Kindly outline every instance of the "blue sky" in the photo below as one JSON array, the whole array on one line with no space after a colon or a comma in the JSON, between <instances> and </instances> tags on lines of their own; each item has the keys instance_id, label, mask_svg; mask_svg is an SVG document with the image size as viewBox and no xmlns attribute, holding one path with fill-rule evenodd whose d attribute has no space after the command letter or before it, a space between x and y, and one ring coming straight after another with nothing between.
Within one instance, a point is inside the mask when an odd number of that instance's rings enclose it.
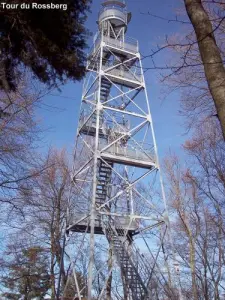
<instances>
[{"instance_id":1,"label":"blue sky","mask_svg":"<svg viewBox=\"0 0 225 300\"><path fill-rule=\"evenodd\" d=\"M50 106L57 107L57 109L41 109L37 111L38 117L41 121L44 128L49 128L45 132L44 142L42 150L50 146L60 148L66 148L70 154L73 150L78 120L79 110L81 99L82 87L82 83L69 82L61 88L61 94L57 90L51 92L51 95L47 95L44 99L44 103ZM141 54L146 55L160 43L166 35L171 35L179 30L179 24L175 23L169 23L142 13L150 12L156 15L171 19L175 17L175 10L179 8L183 3L178 0L127 0L128 10L132 12L132 19L129 25L127 33L128 36L138 39L140 48ZM175 151L180 155L182 155L181 145L188 137L183 135L185 131L182 126L183 120L178 115L180 94L174 94L167 96L166 100L162 100L162 86L159 81L159 75L157 71L149 70L146 74L146 83L148 92L159 153L161 159L168 153L169 149ZM97 26L96 22L101 4L101 0L94 0L91 9L86 25L89 30L94 34L97 30ZM157 55L156 59L159 64L163 65L169 58L165 52L162 52ZM144 67L151 65L151 61L147 59L142 62ZM93 42L91 37L88 42L90 47Z\"/></svg>"}]
</instances>

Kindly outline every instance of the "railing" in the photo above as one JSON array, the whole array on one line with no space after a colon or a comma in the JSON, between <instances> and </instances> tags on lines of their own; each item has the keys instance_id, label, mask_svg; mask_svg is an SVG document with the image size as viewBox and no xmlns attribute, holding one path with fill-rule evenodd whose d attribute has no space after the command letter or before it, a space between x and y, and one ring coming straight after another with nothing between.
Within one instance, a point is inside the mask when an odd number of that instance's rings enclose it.
<instances>
[{"instance_id":1,"label":"railing","mask_svg":"<svg viewBox=\"0 0 225 300\"><path fill-rule=\"evenodd\" d=\"M92 47L90 48L89 55L90 57L90 55L94 55L97 49L99 48L101 39L101 32L100 32L96 35L95 35Z\"/></svg>"},{"instance_id":2,"label":"railing","mask_svg":"<svg viewBox=\"0 0 225 300\"><path fill-rule=\"evenodd\" d=\"M109 147L105 150L101 151L104 153L113 154L113 155L125 157L138 160L155 162L156 161L154 151L154 147L148 148L143 145L141 147L137 145L132 145L128 144L124 146L120 145L117 142ZM103 149L107 146L106 142L100 140L99 145L99 150Z\"/></svg>"},{"instance_id":3,"label":"railing","mask_svg":"<svg viewBox=\"0 0 225 300\"><path fill-rule=\"evenodd\" d=\"M126 4L124 0L103 0L102 3L103 8L100 10L99 14L104 10L108 8L116 8L122 11L126 11Z\"/></svg>"},{"instance_id":4,"label":"railing","mask_svg":"<svg viewBox=\"0 0 225 300\"><path fill-rule=\"evenodd\" d=\"M130 243L126 237L124 235L124 231L123 227L118 222L116 226L115 225L115 220L111 220L110 222L109 218L107 221L103 221L104 229L106 236L110 241L113 237L117 237L121 244L121 246L124 250L126 254L126 255L129 259L130 264L134 267L133 272L135 272L138 277L140 278L140 282L139 282L142 286L146 294L147 290L147 286L146 286L150 276L150 267L148 263L144 258L137 247L135 247L133 243ZM116 253L118 257L118 259L120 259L120 255Z\"/></svg>"},{"instance_id":5,"label":"railing","mask_svg":"<svg viewBox=\"0 0 225 300\"><path fill-rule=\"evenodd\" d=\"M129 243L127 239L124 239L123 244L124 249L127 251L129 258L132 263L135 267L139 274L142 280L145 284L148 282L150 274L150 266L148 262L145 258L143 254L141 254L140 249L133 243ZM122 235L124 234L123 226L119 220L116 220L116 230L117 234ZM111 229L113 232L112 224L110 224Z\"/></svg>"},{"instance_id":6,"label":"railing","mask_svg":"<svg viewBox=\"0 0 225 300\"><path fill-rule=\"evenodd\" d=\"M99 128L103 130L106 134L107 136L111 136L113 133L117 134L119 133L124 134L124 133L129 131L130 127L130 125L128 121L126 119L125 123L122 118L118 118L113 121L109 120L104 120L102 115L100 115L100 121ZM94 114L90 117L91 112L89 115L82 115L80 118L79 124L79 128L81 128L84 126L89 127L96 128L96 115Z\"/></svg>"},{"instance_id":7,"label":"railing","mask_svg":"<svg viewBox=\"0 0 225 300\"><path fill-rule=\"evenodd\" d=\"M123 70L122 68L118 69L114 68L106 72L106 74L119 77L123 77L121 78L125 80L138 81L140 84L143 80L143 79L141 75L137 74L135 74L131 71L127 72L129 71ZM104 70L108 69L108 67L104 65L102 67L103 71Z\"/></svg>"},{"instance_id":8,"label":"railing","mask_svg":"<svg viewBox=\"0 0 225 300\"><path fill-rule=\"evenodd\" d=\"M107 44L107 45L133 53L137 53L139 51L138 42L136 39L126 36L125 35L124 40L120 39L115 39L105 36L101 39L101 32L99 32L99 34L95 37L93 45L90 50L90 55L94 55L99 48L101 40Z\"/></svg>"},{"instance_id":9,"label":"railing","mask_svg":"<svg viewBox=\"0 0 225 300\"><path fill-rule=\"evenodd\" d=\"M115 18L119 19L126 24L127 24L127 14L122 8L111 6L107 6L102 9L99 14L99 21L100 23L105 19L114 17Z\"/></svg>"},{"instance_id":10,"label":"railing","mask_svg":"<svg viewBox=\"0 0 225 300\"><path fill-rule=\"evenodd\" d=\"M138 51L138 41L130 37L124 37L124 40L120 39L122 40L115 39L105 36L103 36L103 40L107 45L127 51L134 53L137 53Z\"/></svg>"},{"instance_id":11,"label":"railing","mask_svg":"<svg viewBox=\"0 0 225 300\"><path fill-rule=\"evenodd\" d=\"M124 120L123 118L117 117L115 119L115 116L113 120L107 120L106 123L107 124L107 128L112 131L124 133L124 132L128 132L130 129L130 124L129 120Z\"/></svg>"},{"instance_id":12,"label":"railing","mask_svg":"<svg viewBox=\"0 0 225 300\"><path fill-rule=\"evenodd\" d=\"M136 65L130 65L130 63L132 64L132 63L131 59L129 62L129 60L122 63L120 62L114 62L107 60L103 60L103 66L104 70L106 69L110 69L108 70L115 68L118 70L131 71L134 75L141 76L142 73L141 72L140 67L137 67ZM99 65L98 66L99 68Z\"/></svg>"},{"instance_id":13,"label":"railing","mask_svg":"<svg viewBox=\"0 0 225 300\"><path fill-rule=\"evenodd\" d=\"M89 225L90 227L89 215L90 217L90 212L87 208L87 213L85 214L74 214L73 218L72 219L73 224L79 225L82 226L87 226ZM95 227L99 227L103 226L101 224L101 220L97 215L95 218Z\"/></svg>"},{"instance_id":14,"label":"railing","mask_svg":"<svg viewBox=\"0 0 225 300\"><path fill-rule=\"evenodd\" d=\"M138 226L137 222L134 220L130 221L130 217L126 217L116 216L114 217L114 221L116 229L129 230L136 230Z\"/></svg>"},{"instance_id":15,"label":"railing","mask_svg":"<svg viewBox=\"0 0 225 300\"><path fill-rule=\"evenodd\" d=\"M136 246L133 244L132 243L130 254L130 258L141 276L142 279L146 286L148 282L150 277L151 271L150 265L149 265L148 261L144 258L144 254L141 254L140 249Z\"/></svg>"}]
</instances>

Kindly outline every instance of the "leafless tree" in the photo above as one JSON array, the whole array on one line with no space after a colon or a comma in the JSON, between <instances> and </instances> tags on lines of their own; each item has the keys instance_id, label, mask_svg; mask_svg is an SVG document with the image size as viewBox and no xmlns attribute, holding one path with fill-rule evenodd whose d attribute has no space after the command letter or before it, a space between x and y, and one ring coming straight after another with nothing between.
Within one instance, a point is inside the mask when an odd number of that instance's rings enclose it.
<instances>
[{"instance_id":1,"label":"leafless tree","mask_svg":"<svg viewBox=\"0 0 225 300\"><path fill-rule=\"evenodd\" d=\"M17 204L19 210L23 212L22 217L16 212L13 219L8 221L8 225L14 233L25 236L29 239L33 240L47 251L49 259L49 271L51 278L51 298L56 299L56 290L59 271L61 275L62 286L64 286L67 279L67 269L69 266L65 266L62 256L62 250L65 232L66 216L68 205L68 200L70 189L71 178L65 151L58 151L50 149L47 155L44 159L40 160L38 166L33 169L33 173L29 180L24 181L17 191L17 196L20 200Z\"/></svg>"},{"instance_id":2,"label":"leafless tree","mask_svg":"<svg viewBox=\"0 0 225 300\"><path fill-rule=\"evenodd\" d=\"M24 81L19 83L19 88L17 92L11 92L9 93L0 91L0 199L2 211L6 209L18 209L18 203L20 200L17 192L29 178L33 176L35 172L39 172L36 167L38 160L38 155L36 150L37 144L36 144L40 139L41 128L35 116L35 110L36 106L40 105L42 96L47 91L43 90L30 80L28 85L29 78L24 75ZM8 210L6 214L10 214Z\"/></svg>"},{"instance_id":3,"label":"leafless tree","mask_svg":"<svg viewBox=\"0 0 225 300\"><path fill-rule=\"evenodd\" d=\"M224 11L224 2L211 0L207 1L197 0L184 0L184 5L176 17L168 19L155 15L150 12L148 13L151 17L160 18L162 22L175 23L179 26L179 33L170 36L166 36L165 41L149 54L143 57L143 59L151 58L151 65L146 67L146 70L153 69L162 71L162 80L164 84L168 83L170 91L181 91L181 111L187 118L188 129L199 124L207 118L216 118L221 126L223 137L225 137L224 120L225 120L224 85L225 74L224 65L225 58L224 43L225 33L224 29L225 23L223 11ZM171 61L163 65L157 64L156 55L161 55L163 50L167 50Z\"/></svg>"},{"instance_id":4,"label":"leafless tree","mask_svg":"<svg viewBox=\"0 0 225 300\"><path fill-rule=\"evenodd\" d=\"M222 292L225 288L223 282L225 273L224 264L224 198L225 194L224 183L224 143L221 132L216 124L216 120L208 120L199 127L192 140L188 141L183 147L188 154L188 160L185 166L182 166L177 157L173 155L165 161L169 196L171 212L173 212L171 219L175 248L180 261L181 269L181 282L183 294L192 299L221 299Z\"/></svg>"},{"instance_id":5,"label":"leafless tree","mask_svg":"<svg viewBox=\"0 0 225 300\"><path fill-rule=\"evenodd\" d=\"M204 71L208 87L214 103L218 117L221 126L224 139L225 139L225 71L222 54L220 49L217 44L216 37L214 33L215 29L212 25L209 14L203 3L206 1L198 0L184 0L185 5L187 13L192 24L195 32L198 45L199 51L204 68ZM218 28L225 19L224 15L219 21ZM211 1L217 4L220 4L216 1Z\"/></svg>"}]
</instances>

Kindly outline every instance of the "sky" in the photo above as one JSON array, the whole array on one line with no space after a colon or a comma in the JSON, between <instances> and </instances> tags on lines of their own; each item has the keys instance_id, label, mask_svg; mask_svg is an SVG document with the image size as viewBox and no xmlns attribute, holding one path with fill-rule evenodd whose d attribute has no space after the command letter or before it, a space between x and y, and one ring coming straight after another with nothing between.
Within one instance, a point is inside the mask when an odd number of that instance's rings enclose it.
<instances>
[{"instance_id":1,"label":"sky","mask_svg":"<svg viewBox=\"0 0 225 300\"><path fill-rule=\"evenodd\" d=\"M37 117L44 131L44 136L39 146L40 152L46 152L49 147L65 148L71 155L74 149L82 91L82 82L70 82L61 87L61 93L57 89L44 97L43 102L45 105L37 109ZM184 120L178 116L180 93L168 95L165 100L162 91L164 87L159 81L159 75L157 71L151 70L145 73L145 78L150 104L153 122L158 148L159 156L161 163L170 150L174 151L180 156L184 156L181 145L187 138L183 124ZM142 55L146 55L150 53L151 49L155 49L157 44L160 44L166 35L171 35L179 30L176 24L167 22L147 15L148 10L152 13L169 19L173 18L177 9L182 5L182 1L178 0L127 0L128 9L132 14L132 18L128 28L127 35L138 40L140 49ZM86 26L94 35L97 30L97 26L96 22L101 5L101 0L93 0L91 11L88 15ZM164 52L160 52L156 58L157 62L163 65L170 59ZM147 59L143 61L143 67L147 67L151 65L151 61ZM89 37L88 44L91 48L92 42L92 37Z\"/></svg>"},{"instance_id":2,"label":"sky","mask_svg":"<svg viewBox=\"0 0 225 300\"><path fill-rule=\"evenodd\" d=\"M59 148L65 148L71 154L73 150L78 122L79 110L81 101L82 87L82 82L75 83L69 82L61 88L61 92L56 90L52 92L43 99L47 106L37 111L38 118L41 122L45 130L42 149L46 150L49 146ZM150 104L158 148L160 160L168 154L169 150L175 151L178 155L183 156L181 145L187 138L183 124L182 118L178 115L179 105L179 93L174 93L169 95L165 98L162 92L163 86L160 82L158 72L154 70L150 70L145 73L145 77ZM128 11L132 12L132 18L128 28L127 35L138 40L141 54L144 55L151 53L151 49L156 49L157 45L164 39L166 35L171 35L179 30L178 23L164 21L160 19L147 15L148 10L153 14L161 16L164 18L173 19L175 15L175 11L183 4L178 0L127 0ZM91 7L91 11L88 15L86 26L94 35L97 30L97 26L96 22L101 5L101 0L93 0ZM163 66L170 58L165 52L161 52L156 56L156 61ZM143 60L143 67L148 67L152 62L148 59ZM88 44L91 48L93 38L89 37Z\"/></svg>"}]
</instances>

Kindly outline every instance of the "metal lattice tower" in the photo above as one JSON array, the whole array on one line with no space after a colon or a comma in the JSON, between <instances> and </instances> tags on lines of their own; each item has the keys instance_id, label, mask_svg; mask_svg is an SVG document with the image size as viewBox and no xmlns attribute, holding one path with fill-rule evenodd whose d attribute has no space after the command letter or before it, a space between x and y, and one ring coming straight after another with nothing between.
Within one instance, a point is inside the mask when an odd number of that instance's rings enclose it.
<instances>
[{"instance_id":1,"label":"metal lattice tower","mask_svg":"<svg viewBox=\"0 0 225 300\"><path fill-rule=\"evenodd\" d=\"M87 75L84 84L74 160L73 179L76 195L69 211L69 223L67 229L68 235L74 235L78 244L70 251L72 258L73 272L77 299L82 299L83 294L87 300L100 299L119 299L114 296L119 293L125 299L140 300L155 299L153 293L154 280L161 275L157 269L162 257L162 245L167 225L164 220L165 204L165 197L163 192L161 197L155 191L162 186L160 178L156 144L149 104L137 40L127 37L126 32L132 15L127 12L125 1L103 1L98 20L99 31L94 38L94 43L87 60ZM86 248L89 254L87 261L83 263Z\"/></svg>"}]
</instances>

